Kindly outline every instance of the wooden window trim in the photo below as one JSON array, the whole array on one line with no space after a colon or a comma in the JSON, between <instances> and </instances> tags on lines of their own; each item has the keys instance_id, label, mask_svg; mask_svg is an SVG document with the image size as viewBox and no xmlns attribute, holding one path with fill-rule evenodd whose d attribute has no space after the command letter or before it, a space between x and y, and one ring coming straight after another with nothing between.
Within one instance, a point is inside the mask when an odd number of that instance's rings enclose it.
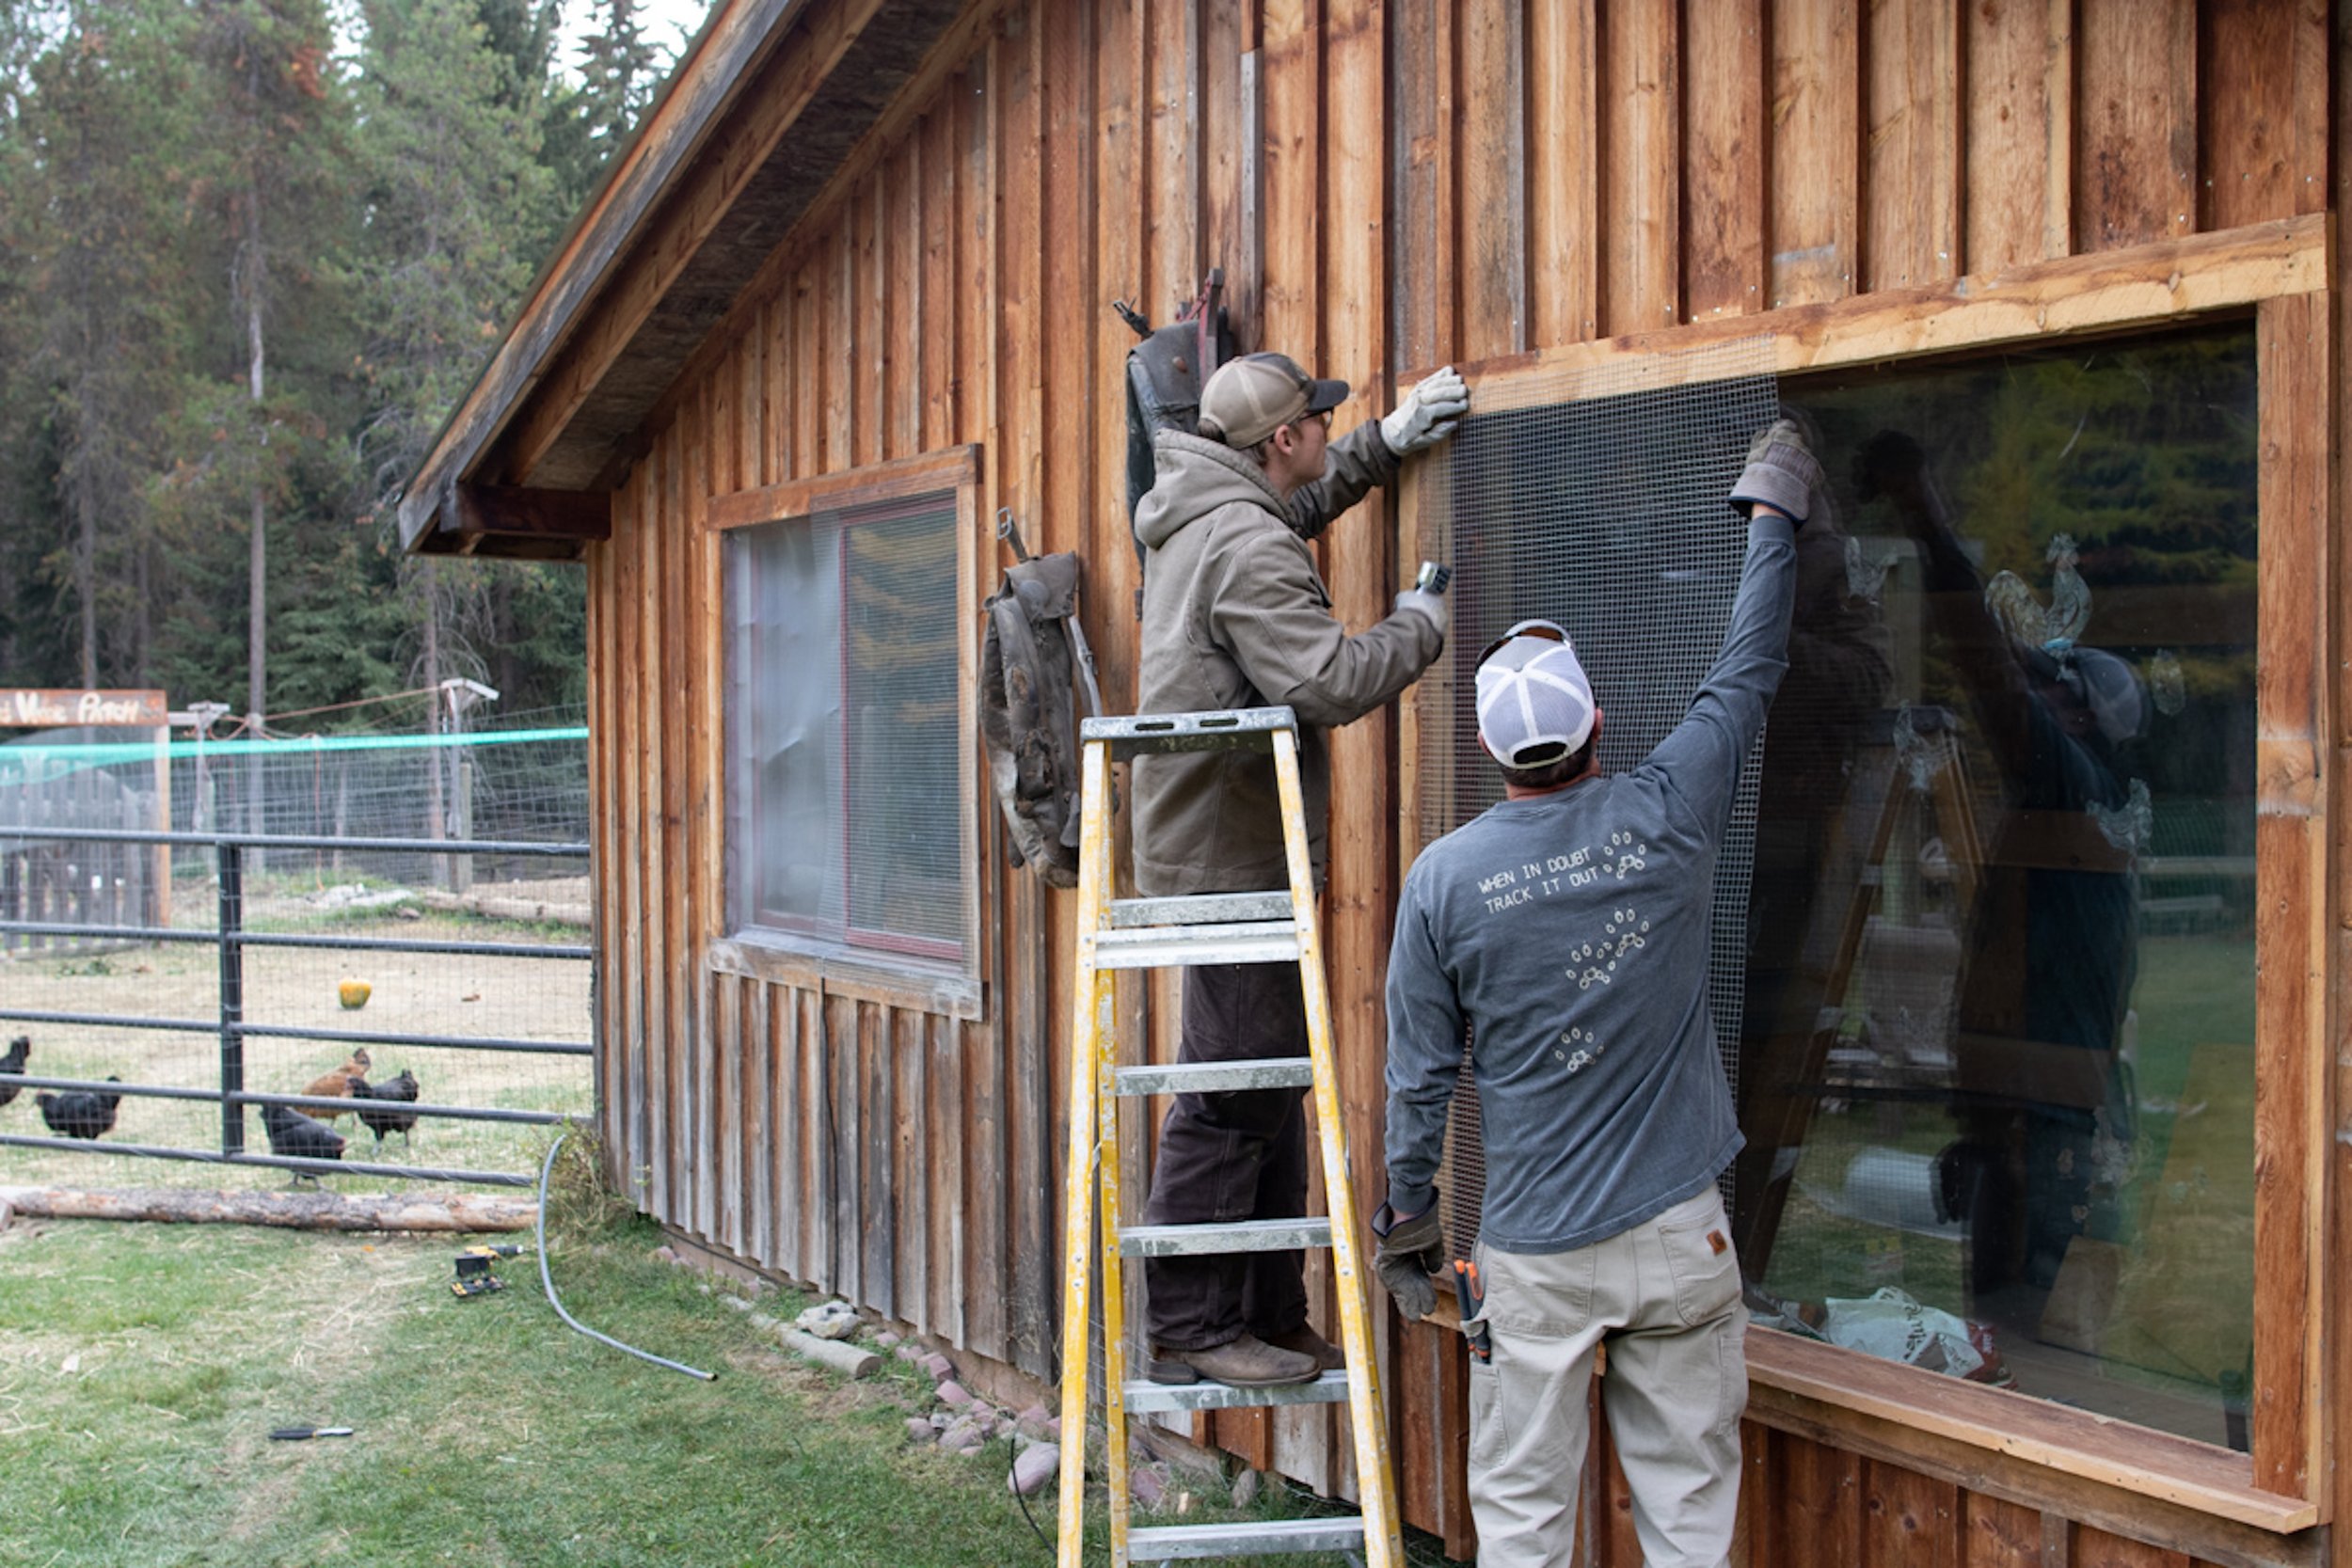
<instances>
[{"instance_id":1,"label":"wooden window trim","mask_svg":"<svg viewBox=\"0 0 2352 1568\"><path fill-rule=\"evenodd\" d=\"M867 506L937 491L969 492L978 483L979 448L969 444L857 468L714 497L707 506L707 526L722 531L805 516L818 511L834 511ZM960 568L964 564L960 543Z\"/></svg>"},{"instance_id":2,"label":"wooden window trim","mask_svg":"<svg viewBox=\"0 0 2352 1568\"><path fill-rule=\"evenodd\" d=\"M2329 1520L2325 1413L2315 1371L2327 1364L2323 1329L2335 1307L2325 1280L2329 1087L2328 934L2333 928L2325 750L2331 733L2328 493L2333 441L2328 295L2333 217L2317 214L2160 243L2022 265L1997 275L1577 343L1463 366L1477 405L1503 409L1554 397L1561 372L1603 367L1655 371L1660 387L1690 369L1661 357L1740 339L1768 337L1778 373L2032 344L2072 335L2147 331L2228 312L2253 311L2259 372L2259 628L2257 700L2257 964L2265 976L2256 1003L2255 1398L2249 1456L1823 1346L1826 1370L1762 1330L1750 1335L1756 1419L1929 1468L1936 1447L1955 1445L2009 1467L2065 1475L2169 1499L2185 1513L2283 1535ZM1419 689L1401 706L1398 840L1403 864L1419 850L1424 786L1418 761L1424 696ZM1409 464L1399 483L1398 560L1419 559L1425 464ZM1951 1410L1980 1396L1995 1402L1962 1420Z\"/></svg>"},{"instance_id":3,"label":"wooden window trim","mask_svg":"<svg viewBox=\"0 0 2352 1568\"><path fill-rule=\"evenodd\" d=\"M967 939L962 957L952 967L930 965L920 959L894 962L882 949L846 949L830 942L797 943L789 934L762 928L736 928L723 900L732 888L730 834L715 834L709 879L722 902L711 928L727 933L706 943L703 963L707 973L730 974L969 1020L985 1017L984 972L993 939L981 927L981 895L988 872L988 851L978 808L983 783L977 724L961 713L958 723L959 827L965 863L962 891ZM956 689L960 698L975 689L979 657L977 589L980 447L965 445L830 474L713 497L704 515L713 546L729 530L878 505L937 492L952 492L955 510ZM711 741L723 774L732 765L723 732L726 711L717 714ZM732 636L732 624L723 624L718 635Z\"/></svg>"},{"instance_id":4,"label":"wooden window trim","mask_svg":"<svg viewBox=\"0 0 2352 1568\"><path fill-rule=\"evenodd\" d=\"M2250 1456L2019 1393L1979 1385L1769 1329L1751 1328L1747 1336L1752 1417L1769 1425L1827 1429L1832 1442L1877 1425L1898 1462L1909 1463L1915 1450L1905 1438L1915 1434L1981 1453L1980 1463L1996 1471L2047 1469L2277 1534L2292 1533L2319 1522L2317 1502L2285 1497L2254 1487Z\"/></svg>"},{"instance_id":5,"label":"wooden window trim","mask_svg":"<svg viewBox=\"0 0 2352 1568\"><path fill-rule=\"evenodd\" d=\"M2125 1537L2161 1541L2199 1561L2249 1568L2328 1564L2329 1530L2318 1529L2319 1504L2279 1497L2252 1487L2249 1457L2035 1399L1804 1340L1775 1330L1750 1328L1746 1341L1751 1388L1747 1417L1763 1425Z\"/></svg>"},{"instance_id":6,"label":"wooden window trim","mask_svg":"<svg viewBox=\"0 0 2352 1568\"><path fill-rule=\"evenodd\" d=\"M1748 338L1771 337L1774 370L1783 374L2094 333L2142 328L2328 288L2333 215L2320 213L2125 248L2081 254L1929 286L1699 322L1462 364L1476 400L1509 407L1514 383L1576 370L1651 361L1662 387L1675 368L1655 357ZM1397 385L1409 386L1423 371L1400 375Z\"/></svg>"},{"instance_id":7,"label":"wooden window trim","mask_svg":"<svg viewBox=\"0 0 2352 1568\"><path fill-rule=\"evenodd\" d=\"M823 952L748 930L707 943L704 965L708 972L947 1017L976 1021L983 1017L982 986L977 974L942 974L932 978L914 968L861 960L856 955L838 951Z\"/></svg>"}]
</instances>

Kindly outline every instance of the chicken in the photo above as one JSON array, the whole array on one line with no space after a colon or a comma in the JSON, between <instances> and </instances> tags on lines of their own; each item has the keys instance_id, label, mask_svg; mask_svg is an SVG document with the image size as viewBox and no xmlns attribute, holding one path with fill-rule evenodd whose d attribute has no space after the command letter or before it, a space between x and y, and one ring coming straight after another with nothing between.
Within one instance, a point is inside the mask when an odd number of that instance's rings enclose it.
<instances>
[{"instance_id":1,"label":"chicken","mask_svg":"<svg viewBox=\"0 0 2352 1568\"><path fill-rule=\"evenodd\" d=\"M411 1131L419 1119L417 1114L386 1109L378 1110L358 1101L386 1101L414 1104L420 1098L420 1085L410 1070L404 1069L397 1077L371 1086L359 1079L351 1080L350 1092L356 1103L353 1108L361 1123L374 1132L378 1148L387 1133L398 1131L407 1145L413 1146Z\"/></svg>"},{"instance_id":2,"label":"chicken","mask_svg":"<svg viewBox=\"0 0 2352 1568\"><path fill-rule=\"evenodd\" d=\"M361 1047L354 1049L348 1060L340 1068L312 1081L302 1092L307 1096L322 1098L330 1097L346 1097L351 1093L350 1081L356 1078L362 1079L372 1064L368 1052ZM320 1109L316 1114L331 1121L344 1113L340 1110Z\"/></svg>"},{"instance_id":3,"label":"chicken","mask_svg":"<svg viewBox=\"0 0 2352 1568\"><path fill-rule=\"evenodd\" d=\"M2090 590L2078 572L2078 547L2071 535L2061 532L2055 535L2045 555L2052 569L2051 602L2045 608L2020 577L2007 570L1997 573L1983 590L1987 608L2016 642L2061 656L2079 639L2091 614Z\"/></svg>"},{"instance_id":4,"label":"chicken","mask_svg":"<svg viewBox=\"0 0 2352 1568\"><path fill-rule=\"evenodd\" d=\"M29 1053L30 1037L19 1037L12 1041L7 1053L0 1056L0 1074L22 1075ZM0 1107L6 1107L20 1094L22 1085L13 1084L0 1083Z\"/></svg>"},{"instance_id":5,"label":"chicken","mask_svg":"<svg viewBox=\"0 0 2352 1568\"><path fill-rule=\"evenodd\" d=\"M44 1091L35 1095L42 1117L52 1132L69 1137L93 1141L113 1129L121 1094L91 1091L67 1091L54 1094ZM110 1074L106 1082L119 1083L120 1078Z\"/></svg>"},{"instance_id":6,"label":"chicken","mask_svg":"<svg viewBox=\"0 0 2352 1568\"><path fill-rule=\"evenodd\" d=\"M262 1117L273 1153L281 1157L329 1160L341 1160L347 1140L326 1125L282 1105L267 1104L262 1107Z\"/></svg>"},{"instance_id":7,"label":"chicken","mask_svg":"<svg viewBox=\"0 0 2352 1568\"><path fill-rule=\"evenodd\" d=\"M2130 783L2125 803L2111 808L2096 799L2087 801L2086 808L2105 839L2113 847L2136 857L2145 852L2153 836L2153 814L2151 795L2146 781L2135 777Z\"/></svg>"}]
</instances>

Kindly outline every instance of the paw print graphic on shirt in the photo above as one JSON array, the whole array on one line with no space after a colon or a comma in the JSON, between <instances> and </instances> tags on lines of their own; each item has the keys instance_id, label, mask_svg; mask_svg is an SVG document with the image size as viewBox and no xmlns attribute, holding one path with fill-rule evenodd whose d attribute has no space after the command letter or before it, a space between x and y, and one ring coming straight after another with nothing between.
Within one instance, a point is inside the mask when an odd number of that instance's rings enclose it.
<instances>
[{"instance_id":1,"label":"paw print graphic on shirt","mask_svg":"<svg viewBox=\"0 0 2352 1568\"><path fill-rule=\"evenodd\" d=\"M1573 1026L1562 1033L1553 1053L1555 1060L1565 1064L1567 1075L1573 1076L1597 1060L1604 1049L1594 1034L1581 1026Z\"/></svg>"},{"instance_id":2,"label":"paw print graphic on shirt","mask_svg":"<svg viewBox=\"0 0 2352 1568\"><path fill-rule=\"evenodd\" d=\"M1611 833L1603 847L1597 869L1601 875L1623 881L1631 872L1646 868L1646 844L1630 832L1621 831Z\"/></svg>"}]
</instances>

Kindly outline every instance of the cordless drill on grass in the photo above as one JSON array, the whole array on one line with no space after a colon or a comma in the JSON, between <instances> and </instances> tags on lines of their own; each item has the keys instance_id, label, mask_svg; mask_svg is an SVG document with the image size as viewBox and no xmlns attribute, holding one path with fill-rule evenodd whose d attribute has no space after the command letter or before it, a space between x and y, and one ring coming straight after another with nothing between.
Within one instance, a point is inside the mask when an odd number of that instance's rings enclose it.
<instances>
[{"instance_id":1,"label":"cordless drill on grass","mask_svg":"<svg viewBox=\"0 0 2352 1568\"><path fill-rule=\"evenodd\" d=\"M455 1278L451 1287L454 1295L462 1299L505 1289L505 1282L494 1273L498 1259L517 1257L522 1249L517 1243L474 1245L462 1250L455 1259Z\"/></svg>"}]
</instances>

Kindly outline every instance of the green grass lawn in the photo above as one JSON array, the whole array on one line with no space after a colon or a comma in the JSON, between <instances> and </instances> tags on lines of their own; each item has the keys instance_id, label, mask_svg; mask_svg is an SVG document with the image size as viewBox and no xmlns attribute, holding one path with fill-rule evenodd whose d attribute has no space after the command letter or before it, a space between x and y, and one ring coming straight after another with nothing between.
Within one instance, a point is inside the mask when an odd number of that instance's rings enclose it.
<instances>
[{"instance_id":1,"label":"green grass lawn","mask_svg":"<svg viewBox=\"0 0 2352 1568\"><path fill-rule=\"evenodd\" d=\"M650 1259L659 1232L630 1220L554 1248L558 1289L581 1321L629 1342L720 1372L706 1384L624 1356L564 1329L545 1303L529 1256L503 1262L505 1292L461 1302L448 1291L455 1238L349 1238L258 1229L21 1221L0 1236L0 1563L47 1565L468 1564L875 1564L897 1568L1052 1561L1006 1486L1009 1444L966 1460L908 1444L905 1418L930 1408L930 1383L895 1359L882 1378L855 1384L783 1356L772 1340L698 1287L696 1275ZM273 1443L270 1428L296 1424L351 1425L351 1438ZM1029 1504L1048 1536L1054 1529L1052 1488ZM786 1296L763 1307L786 1318L803 1304ZM1203 1500L1217 1481L1178 1477ZM1278 1487L1264 1510L1296 1511ZM1200 1505L1186 1523L1232 1515Z\"/></svg>"}]
</instances>

